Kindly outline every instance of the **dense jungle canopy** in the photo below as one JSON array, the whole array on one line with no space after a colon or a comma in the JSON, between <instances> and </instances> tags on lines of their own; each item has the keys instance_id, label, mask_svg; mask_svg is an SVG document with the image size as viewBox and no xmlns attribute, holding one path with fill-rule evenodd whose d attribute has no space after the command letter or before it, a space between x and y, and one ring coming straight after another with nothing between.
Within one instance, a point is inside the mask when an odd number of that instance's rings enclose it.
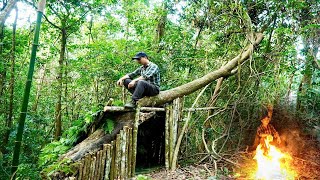
<instances>
[{"instance_id":1,"label":"dense jungle canopy","mask_svg":"<svg viewBox=\"0 0 320 180\"><path fill-rule=\"evenodd\" d=\"M144 172L137 172L137 179L149 178L162 179L166 176L176 179L188 178L178 173L187 171L195 177L221 179L225 177L236 177L238 164L244 164L243 155L253 143L257 128L269 104L274 105L274 116L271 122L292 151L292 156L304 160L305 166L311 161L312 168L296 169L298 176L311 179L319 176L320 166L320 31L320 0L314 0L123 0L119 1L111 0L47 0L41 24L40 36L22 139L18 170L13 174L19 179L40 179L58 169L68 171L69 166L59 166L59 157L66 153L83 139L83 135L95 121L94 117L102 111L105 105L123 106L130 98L130 93L115 84L118 79L140 66L130 59L138 52L143 51L149 55L149 59L159 67L161 76L160 94L155 97L147 97L138 102L142 106L162 106L178 97L182 97L184 108L207 108L207 111L184 111L182 119L179 123L180 142L177 154L178 170L169 175L160 170L156 175L138 175ZM17 132L28 72L36 25L38 0L0 0L0 179L10 179ZM101 128L107 133L114 129L115 124L106 122ZM139 153L148 153L147 149L138 149ZM195 164L202 168L195 168Z\"/></svg>"}]
</instances>

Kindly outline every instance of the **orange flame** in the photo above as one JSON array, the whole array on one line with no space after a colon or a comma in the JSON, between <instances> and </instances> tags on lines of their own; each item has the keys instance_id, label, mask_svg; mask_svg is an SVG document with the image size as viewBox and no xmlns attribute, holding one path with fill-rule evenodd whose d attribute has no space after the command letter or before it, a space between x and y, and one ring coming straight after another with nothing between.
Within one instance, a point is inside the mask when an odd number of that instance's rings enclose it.
<instances>
[{"instance_id":1,"label":"orange flame","mask_svg":"<svg viewBox=\"0 0 320 180\"><path fill-rule=\"evenodd\" d=\"M294 179L295 175L295 174L290 168L290 163L289 163L292 158L287 154L283 153L278 149L270 143L273 139L272 136L267 136L267 137L263 139L263 143L261 143L258 145L254 159L257 161L257 170L255 174L255 178L258 179L269 180L273 180L277 179L286 180Z\"/></svg>"}]
</instances>

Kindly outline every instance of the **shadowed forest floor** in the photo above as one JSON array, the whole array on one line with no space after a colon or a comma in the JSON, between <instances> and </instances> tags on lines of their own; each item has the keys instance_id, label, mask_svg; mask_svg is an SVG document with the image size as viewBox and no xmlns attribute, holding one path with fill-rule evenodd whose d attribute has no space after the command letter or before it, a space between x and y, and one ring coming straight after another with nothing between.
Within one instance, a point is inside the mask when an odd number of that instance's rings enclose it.
<instances>
[{"instance_id":1,"label":"shadowed forest floor","mask_svg":"<svg viewBox=\"0 0 320 180\"><path fill-rule=\"evenodd\" d=\"M242 153L234 157L241 165L240 169L229 167L230 171L227 170L227 168L219 169L217 175L214 174L215 170L213 164L206 163L206 164L193 165L189 165L185 167L181 167L174 172L167 171L163 169L159 169L153 172L144 175L151 179L167 179L182 179L191 179L195 180L212 179L216 179L225 180L230 179L246 180L251 178L247 178L252 174L252 169L255 165L255 161L252 159L254 154L250 153ZM320 153L319 149L316 145L315 140L308 138L306 140L309 145L302 153L293 157L292 166L293 170L297 173L296 179L305 180L314 179L312 180L320 179Z\"/></svg>"}]
</instances>

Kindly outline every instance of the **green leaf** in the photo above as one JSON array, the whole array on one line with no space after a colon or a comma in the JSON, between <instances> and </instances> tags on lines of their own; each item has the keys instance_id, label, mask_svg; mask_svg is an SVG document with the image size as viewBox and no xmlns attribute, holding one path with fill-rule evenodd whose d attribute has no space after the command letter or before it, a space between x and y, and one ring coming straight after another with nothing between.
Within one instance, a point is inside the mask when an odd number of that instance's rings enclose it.
<instances>
[{"instance_id":1,"label":"green leaf","mask_svg":"<svg viewBox=\"0 0 320 180\"><path fill-rule=\"evenodd\" d=\"M104 128L105 132L108 132L106 133L111 134L114 129L114 121L110 119L107 119L104 125Z\"/></svg>"}]
</instances>

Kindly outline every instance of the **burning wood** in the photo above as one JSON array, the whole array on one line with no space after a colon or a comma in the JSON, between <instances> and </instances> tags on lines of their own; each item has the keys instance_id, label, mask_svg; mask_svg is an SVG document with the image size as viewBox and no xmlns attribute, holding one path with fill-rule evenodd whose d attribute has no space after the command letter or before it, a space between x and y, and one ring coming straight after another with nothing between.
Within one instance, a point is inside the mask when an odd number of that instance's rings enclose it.
<instances>
[{"instance_id":1,"label":"burning wood","mask_svg":"<svg viewBox=\"0 0 320 180\"><path fill-rule=\"evenodd\" d=\"M270 144L273 140L273 136L267 136L267 137L263 139L263 143L261 143L257 146L256 153L254 157L257 163L257 169L255 174L255 178L258 179L270 180L279 179L294 179L295 175L294 170L293 172L290 168L290 164L291 156L285 153L283 153L275 146L271 144Z\"/></svg>"},{"instance_id":2,"label":"burning wood","mask_svg":"<svg viewBox=\"0 0 320 180\"><path fill-rule=\"evenodd\" d=\"M269 123L271 119L273 111L272 106L268 106L268 115L261 120L262 124L258 127L257 131L257 135L260 139L260 143L256 149L256 153L254 157L257 163L257 168L254 178L259 179L269 180L280 179L292 179L296 176L294 172L290 168L290 162L292 159L290 155L280 152L282 151L272 144L274 138L276 138L277 143L280 144L281 142L280 136L273 126Z\"/></svg>"}]
</instances>

